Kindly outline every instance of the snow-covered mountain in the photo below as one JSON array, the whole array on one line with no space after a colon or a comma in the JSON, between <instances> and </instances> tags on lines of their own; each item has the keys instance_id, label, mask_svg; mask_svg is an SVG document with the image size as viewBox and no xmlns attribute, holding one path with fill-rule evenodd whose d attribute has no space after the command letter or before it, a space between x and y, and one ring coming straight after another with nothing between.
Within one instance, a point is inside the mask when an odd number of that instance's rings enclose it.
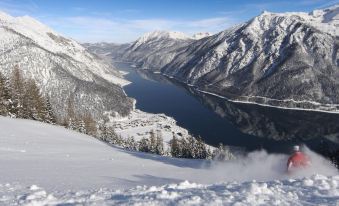
<instances>
[{"instance_id":1,"label":"snow-covered mountain","mask_svg":"<svg viewBox=\"0 0 339 206\"><path fill-rule=\"evenodd\" d=\"M100 43L84 43L83 46L93 53L102 57L107 58L112 58L116 60L129 61L136 63L139 66L147 69L158 70L173 60L173 57L176 55L179 48L183 48L192 42L213 35L208 32L200 32L193 35L189 36L181 32L167 31L154 31L146 33L135 41L129 44Z\"/></svg>"},{"instance_id":2,"label":"snow-covered mountain","mask_svg":"<svg viewBox=\"0 0 339 206\"><path fill-rule=\"evenodd\" d=\"M176 53L175 51L179 48L187 45L194 40L184 34L179 32L159 31L155 31L147 33L132 43L129 47L125 48L124 52L121 58L125 60L132 61L145 68L158 68L163 66L172 61Z\"/></svg>"},{"instance_id":3,"label":"snow-covered mountain","mask_svg":"<svg viewBox=\"0 0 339 206\"><path fill-rule=\"evenodd\" d=\"M313 11L309 13L300 12L278 13L265 12L245 23L238 25L214 35L197 40L180 35L176 38L170 38L172 35L159 32L148 34L122 49L124 54L122 60L134 62L145 69L155 70L188 84L197 86L199 89L238 101L251 102L275 106L339 111L339 55L338 51L339 45L339 4L325 9Z\"/></svg>"},{"instance_id":4,"label":"snow-covered mountain","mask_svg":"<svg viewBox=\"0 0 339 206\"><path fill-rule=\"evenodd\" d=\"M339 109L339 58L338 47L339 29L338 25L339 11L339 5L321 10L316 10L310 13L276 13L264 12L260 15L245 23L226 30L217 34L192 43L176 55L171 62L162 69L162 73L172 76L184 82L198 86L200 89L238 100L290 107L300 107L326 109Z\"/></svg>"},{"instance_id":5,"label":"snow-covered mountain","mask_svg":"<svg viewBox=\"0 0 339 206\"><path fill-rule=\"evenodd\" d=\"M92 53L101 57L102 58L106 59L110 59L113 57L121 57L123 53L128 46L130 46L130 44L119 44L113 43L101 42L99 43L83 43L82 46L84 47Z\"/></svg>"},{"instance_id":6,"label":"snow-covered mountain","mask_svg":"<svg viewBox=\"0 0 339 206\"><path fill-rule=\"evenodd\" d=\"M174 56L176 55L176 49L183 47L196 40L194 38L184 34L180 32L164 31L154 31L145 34L139 38L135 41L129 44L123 44L118 47L114 47L110 44L106 43L106 45L102 46L99 44L84 44L84 46L94 53L99 55L106 54L105 56L118 60L127 61L131 61L144 68L153 69L157 70L172 61Z\"/></svg>"},{"instance_id":7,"label":"snow-covered mountain","mask_svg":"<svg viewBox=\"0 0 339 206\"><path fill-rule=\"evenodd\" d=\"M15 119L0 117L0 165L6 165L0 169L0 205L215 205L235 204L248 205L309 205L313 204L322 205L337 205L339 198L339 180L338 171L322 158L311 152L309 154L312 159L312 167L299 174L288 175L284 172L287 155L269 154L262 151L253 153L241 159L222 163L199 160L177 159L144 153L127 151L104 143L94 138L60 127L29 120Z\"/></svg>"},{"instance_id":8,"label":"snow-covered mountain","mask_svg":"<svg viewBox=\"0 0 339 206\"><path fill-rule=\"evenodd\" d=\"M10 75L12 69L17 65L26 78L34 78L42 89L43 93L49 95L52 103L59 115L64 113L65 103L70 94L74 94L76 104L81 106L77 110L90 110L93 115L97 117L104 113L127 115L132 108L132 100L125 95L120 85L124 85L129 82L124 80L118 72L108 64L101 60L96 56L91 54L82 46L73 40L63 37L38 21L28 16L18 17L13 17L1 12L0 15L0 61L1 59L0 71L6 75Z\"/></svg>"}]
</instances>

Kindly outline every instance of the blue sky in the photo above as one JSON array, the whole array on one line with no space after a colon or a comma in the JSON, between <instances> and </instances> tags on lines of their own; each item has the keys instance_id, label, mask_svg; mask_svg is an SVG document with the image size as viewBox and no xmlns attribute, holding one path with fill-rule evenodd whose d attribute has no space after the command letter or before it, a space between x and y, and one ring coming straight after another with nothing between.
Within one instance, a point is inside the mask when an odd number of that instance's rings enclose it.
<instances>
[{"instance_id":1,"label":"blue sky","mask_svg":"<svg viewBox=\"0 0 339 206\"><path fill-rule=\"evenodd\" d=\"M273 12L300 11L307 12L316 9L339 3L339 0L227 0L10 0L0 0L0 10L15 16L28 15L35 18L51 27L58 32L81 42L99 42L103 41L121 43L132 41L144 33L154 30L167 30L180 31L190 35L197 32L204 31L215 33L223 30L238 23L244 22L259 14L265 10Z\"/></svg>"}]
</instances>

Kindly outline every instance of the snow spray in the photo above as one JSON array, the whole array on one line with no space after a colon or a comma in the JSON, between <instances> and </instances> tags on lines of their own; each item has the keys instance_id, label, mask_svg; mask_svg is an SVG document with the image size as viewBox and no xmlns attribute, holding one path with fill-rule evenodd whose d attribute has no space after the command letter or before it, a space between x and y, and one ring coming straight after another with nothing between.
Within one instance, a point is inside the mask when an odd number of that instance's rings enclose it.
<instances>
[{"instance_id":1,"label":"snow spray","mask_svg":"<svg viewBox=\"0 0 339 206\"><path fill-rule=\"evenodd\" d=\"M218 161L213 161L209 168L211 176L210 177L217 180L230 181L253 181L251 180L264 181L309 177L316 174L330 176L339 174L338 170L327 160L318 154L312 151L305 146L302 146L302 151L310 158L311 162L310 166L293 173L287 173L287 161L289 156L285 154L269 154L264 150L256 151L248 153L248 154L236 157L236 159L222 162Z\"/></svg>"}]
</instances>

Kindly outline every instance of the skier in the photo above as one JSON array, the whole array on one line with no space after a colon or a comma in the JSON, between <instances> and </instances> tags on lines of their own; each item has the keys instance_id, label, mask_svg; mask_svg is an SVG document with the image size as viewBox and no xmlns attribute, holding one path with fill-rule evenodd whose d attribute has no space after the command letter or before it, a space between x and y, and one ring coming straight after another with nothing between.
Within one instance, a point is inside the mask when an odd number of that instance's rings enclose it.
<instances>
[{"instance_id":1,"label":"skier","mask_svg":"<svg viewBox=\"0 0 339 206\"><path fill-rule=\"evenodd\" d=\"M310 165L310 161L307 155L306 155L300 151L300 147L297 145L296 145L293 147L294 153L288 160L287 165L287 171L290 172L293 170L303 168L305 168Z\"/></svg>"}]
</instances>

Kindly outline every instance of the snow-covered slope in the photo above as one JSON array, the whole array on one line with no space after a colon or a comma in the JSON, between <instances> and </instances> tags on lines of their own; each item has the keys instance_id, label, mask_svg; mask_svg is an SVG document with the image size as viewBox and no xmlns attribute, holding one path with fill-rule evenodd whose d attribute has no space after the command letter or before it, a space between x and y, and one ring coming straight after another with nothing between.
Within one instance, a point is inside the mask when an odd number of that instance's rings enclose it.
<instances>
[{"instance_id":1,"label":"snow-covered slope","mask_svg":"<svg viewBox=\"0 0 339 206\"><path fill-rule=\"evenodd\" d=\"M187 40L191 38L185 35L185 34L180 32L166 31L152 31L154 32L150 32L146 33L135 41L133 45L132 49L135 49L143 44L144 44L157 40L162 40L166 39L166 40L170 39L175 40Z\"/></svg>"},{"instance_id":2,"label":"snow-covered slope","mask_svg":"<svg viewBox=\"0 0 339 206\"><path fill-rule=\"evenodd\" d=\"M338 37L339 33L338 19L339 5L325 9L314 11L310 13L295 12L289 13L275 13L265 12L246 23L239 25L207 38L194 42L180 52L161 70L164 74L173 76L180 80L197 86L201 89L237 100L288 107L297 107L316 108L326 110L338 110L339 100L339 69Z\"/></svg>"},{"instance_id":3,"label":"snow-covered slope","mask_svg":"<svg viewBox=\"0 0 339 206\"><path fill-rule=\"evenodd\" d=\"M313 165L311 169L298 174L289 176L284 173L287 156L283 155L269 155L263 151L252 153L245 157L232 161L224 163L196 160L177 159L142 153L125 151L105 144L91 137L55 126L33 121L0 117L0 192L0 205L47 205L67 204L110 205L115 204L170 205L205 204L203 205L241 203L246 205L267 204L285 205L318 204L334 205L338 203L339 193L339 180L338 171L332 167L324 160L313 153L309 152ZM318 173L324 175L312 175Z\"/></svg>"},{"instance_id":4,"label":"snow-covered slope","mask_svg":"<svg viewBox=\"0 0 339 206\"><path fill-rule=\"evenodd\" d=\"M187 46L191 42L195 41L195 39L184 34L180 32L166 31L154 31L145 34L130 44L123 44L118 47L110 47L104 50L107 52L103 52L99 48L103 46L96 44L84 44L92 53L99 54L105 53L110 57L114 59L124 61L133 62L140 66L144 68L158 70L165 65L172 61L174 56L176 55L176 49Z\"/></svg>"},{"instance_id":5,"label":"snow-covered slope","mask_svg":"<svg viewBox=\"0 0 339 206\"><path fill-rule=\"evenodd\" d=\"M17 64L26 78L32 78L36 80L41 87L44 93L49 94L56 111L63 112L65 101L71 93L75 93L75 99L78 104L83 106L79 110L86 108L91 110L96 117L105 111L113 112L117 112L122 115L126 115L132 107L132 102L126 96L119 85L124 85L129 82L124 80L117 71L108 64L91 54L83 47L72 39L68 39L60 35L41 23L32 18L27 16L21 17L13 17L1 12L0 15L0 71L6 75L9 75L13 67Z\"/></svg>"},{"instance_id":6,"label":"snow-covered slope","mask_svg":"<svg viewBox=\"0 0 339 206\"><path fill-rule=\"evenodd\" d=\"M92 53L106 59L112 59L112 57L120 57L122 56L125 49L131 45L129 43L125 44L118 44L112 43L103 42L99 43L85 43L81 45L83 46Z\"/></svg>"},{"instance_id":7,"label":"snow-covered slope","mask_svg":"<svg viewBox=\"0 0 339 206\"><path fill-rule=\"evenodd\" d=\"M144 68L153 69L158 69L172 61L176 53L175 51L179 48L187 45L194 40L184 34L179 32L163 31L155 31L153 32L147 33L132 43L129 47L125 48L125 51L121 58L124 60L131 61L136 63L140 66Z\"/></svg>"}]
</instances>

